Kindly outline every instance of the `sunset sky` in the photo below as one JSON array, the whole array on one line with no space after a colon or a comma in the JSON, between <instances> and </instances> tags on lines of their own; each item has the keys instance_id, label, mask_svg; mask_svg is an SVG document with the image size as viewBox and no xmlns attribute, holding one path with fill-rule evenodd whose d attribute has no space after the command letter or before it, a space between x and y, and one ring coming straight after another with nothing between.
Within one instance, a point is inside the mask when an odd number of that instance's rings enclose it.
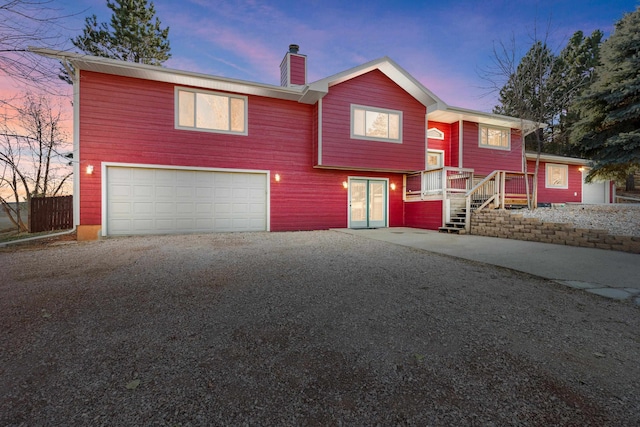
<instances>
[{"instance_id":1,"label":"sunset sky","mask_svg":"<svg viewBox=\"0 0 640 427\"><path fill-rule=\"evenodd\" d=\"M283 1L245 0L233 1L202 0L158 1L153 2L163 26L169 26L172 57L165 65L174 68L264 83L279 84L279 63L291 42L300 45L300 53L308 55L308 80L314 81L383 56L389 56L428 88L450 105L489 112L496 103L496 95L485 96L487 83L480 77L490 65L495 43L508 42L513 37L520 53L526 52L535 33L541 38L548 32L551 47L559 50L576 30L582 30L586 35L599 28L608 36L614 25L625 13L633 11L640 3L636 0L589 0L571 1L559 0L517 1L395 1L361 0L339 1L331 0ZM96 13L99 21L108 21L111 14L104 0L53 0L50 6L59 9L61 15L74 15L65 20L65 31L72 37L80 33L86 16Z\"/></svg>"}]
</instances>

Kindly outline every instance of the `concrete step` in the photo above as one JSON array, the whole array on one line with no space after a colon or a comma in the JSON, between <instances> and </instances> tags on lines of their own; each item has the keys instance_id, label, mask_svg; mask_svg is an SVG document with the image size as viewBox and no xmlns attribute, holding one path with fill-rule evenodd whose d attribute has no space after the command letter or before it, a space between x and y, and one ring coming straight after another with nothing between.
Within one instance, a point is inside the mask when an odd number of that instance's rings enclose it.
<instances>
[{"instance_id":1,"label":"concrete step","mask_svg":"<svg viewBox=\"0 0 640 427\"><path fill-rule=\"evenodd\" d=\"M446 227L439 227L438 231L442 233L462 234L466 234L466 230L463 228L444 226Z\"/></svg>"}]
</instances>

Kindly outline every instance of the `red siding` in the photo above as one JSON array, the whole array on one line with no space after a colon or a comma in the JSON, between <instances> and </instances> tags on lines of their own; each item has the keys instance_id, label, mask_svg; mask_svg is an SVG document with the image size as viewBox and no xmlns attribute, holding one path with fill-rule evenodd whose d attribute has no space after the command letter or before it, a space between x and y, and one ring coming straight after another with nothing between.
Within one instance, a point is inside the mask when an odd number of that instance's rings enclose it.
<instances>
[{"instance_id":1,"label":"red siding","mask_svg":"<svg viewBox=\"0 0 640 427\"><path fill-rule=\"evenodd\" d=\"M300 55L290 54L290 80L291 84L298 85L306 85L306 57Z\"/></svg>"},{"instance_id":2,"label":"red siding","mask_svg":"<svg viewBox=\"0 0 640 427\"><path fill-rule=\"evenodd\" d=\"M174 129L174 88L172 84L105 75L83 71L81 77L80 104L80 147L81 171L88 164L95 165L93 175L80 174L80 225L101 225L101 162L115 162L219 168L270 170L272 174L271 191L271 227L272 231L322 229L347 226L347 191L341 185L349 176L385 177L401 188L402 175L379 173L313 169L313 134L316 130L314 111L315 107L295 102L250 96L248 108L248 136L242 136ZM389 214L390 226L403 226L402 190L390 191ZM276 183L272 178L275 173L281 174L281 182Z\"/></svg>"},{"instance_id":3,"label":"red siding","mask_svg":"<svg viewBox=\"0 0 640 427\"><path fill-rule=\"evenodd\" d=\"M582 173L579 169L580 165L568 165L568 189L550 188L546 188L546 162L540 162L537 182L538 194L537 199L539 203L553 203L582 202ZM535 172L535 161L527 161L528 172Z\"/></svg>"},{"instance_id":4,"label":"red siding","mask_svg":"<svg viewBox=\"0 0 640 427\"><path fill-rule=\"evenodd\" d=\"M323 99L322 124L322 166L348 168L359 168L373 170L416 171L425 169L425 120L426 108L381 72L376 70L331 87L328 94ZM351 139L350 123L351 103L372 107L403 111L402 144L355 139Z\"/></svg>"},{"instance_id":5,"label":"red siding","mask_svg":"<svg viewBox=\"0 0 640 427\"><path fill-rule=\"evenodd\" d=\"M468 168L473 168L476 175L485 176L496 170L518 171L522 171L522 156L521 137L518 131L512 130L511 135L511 145L510 150L502 150L479 147L479 124L465 121L463 125L463 167Z\"/></svg>"},{"instance_id":6,"label":"red siding","mask_svg":"<svg viewBox=\"0 0 640 427\"><path fill-rule=\"evenodd\" d=\"M432 201L410 202L405 203L405 226L426 229L436 230L443 225L442 210L442 201L440 200Z\"/></svg>"},{"instance_id":7,"label":"red siding","mask_svg":"<svg viewBox=\"0 0 640 427\"><path fill-rule=\"evenodd\" d=\"M428 138L428 150L444 150L444 166L453 166L458 167L457 162L452 165L453 140L452 139L452 125L437 122L429 121L428 126L429 129L436 128L444 133L444 140ZM455 139L456 149L456 160L457 158L457 138Z\"/></svg>"}]
</instances>

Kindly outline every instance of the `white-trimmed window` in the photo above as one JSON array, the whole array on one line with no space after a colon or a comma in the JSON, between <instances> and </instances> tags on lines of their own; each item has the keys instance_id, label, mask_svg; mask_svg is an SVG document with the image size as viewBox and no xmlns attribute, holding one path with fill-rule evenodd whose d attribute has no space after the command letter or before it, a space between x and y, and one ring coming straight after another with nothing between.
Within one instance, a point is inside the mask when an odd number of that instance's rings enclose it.
<instances>
[{"instance_id":1,"label":"white-trimmed window","mask_svg":"<svg viewBox=\"0 0 640 427\"><path fill-rule=\"evenodd\" d=\"M444 167L444 150L427 150L427 169L429 170L438 169Z\"/></svg>"},{"instance_id":2,"label":"white-trimmed window","mask_svg":"<svg viewBox=\"0 0 640 427\"><path fill-rule=\"evenodd\" d=\"M568 189L568 165L546 163L545 174L546 177L545 182L545 187L547 188Z\"/></svg>"},{"instance_id":3,"label":"white-trimmed window","mask_svg":"<svg viewBox=\"0 0 640 427\"><path fill-rule=\"evenodd\" d=\"M351 137L357 139L364 139L398 143L402 143L402 112L400 111L382 109L357 105L351 105Z\"/></svg>"},{"instance_id":4,"label":"white-trimmed window","mask_svg":"<svg viewBox=\"0 0 640 427\"><path fill-rule=\"evenodd\" d=\"M245 135L247 134L247 97L214 92L196 90L184 88L176 88L175 95L175 126L179 129L185 129Z\"/></svg>"},{"instance_id":5,"label":"white-trimmed window","mask_svg":"<svg viewBox=\"0 0 640 427\"><path fill-rule=\"evenodd\" d=\"M510 150L510 140L511 130L508 128L502 128L483 125L480 125L479 140L479 147L504 150Z\"/></svg>"}]
</instances>

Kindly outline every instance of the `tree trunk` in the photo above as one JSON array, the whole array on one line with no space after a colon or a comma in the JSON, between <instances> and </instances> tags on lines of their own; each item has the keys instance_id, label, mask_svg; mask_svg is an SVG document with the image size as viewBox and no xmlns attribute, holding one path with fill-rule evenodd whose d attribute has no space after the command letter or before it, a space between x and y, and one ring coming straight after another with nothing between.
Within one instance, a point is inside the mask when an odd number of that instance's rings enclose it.
<instances>
[{"instance_id":1,"label":"tree trunk","mask_svg":"<svg viewBox=\"0 0 640 427\"><path fill-rule=\"evenodd\" d=\"M626 180L625 187L625 191L635 191L635 178L634 173L629 173Z\"/></svg>"}]
</instances>

